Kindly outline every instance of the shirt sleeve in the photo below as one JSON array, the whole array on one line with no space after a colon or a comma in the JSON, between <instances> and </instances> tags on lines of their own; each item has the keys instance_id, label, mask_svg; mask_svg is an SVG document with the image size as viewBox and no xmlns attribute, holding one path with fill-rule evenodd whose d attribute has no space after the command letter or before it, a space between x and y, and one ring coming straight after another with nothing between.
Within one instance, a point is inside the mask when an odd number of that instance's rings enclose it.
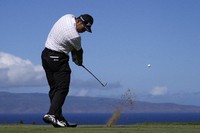
<instances>
[{"instance_id":1,"label":"shirt sleeve","mask_svg":"<svg viewBox=\"0 0 200 133\"><path fill-rule=\"evenodd\" d=\"M77 51L81 49L82 48L81 45L81 37L80 36L75 38L74 38L70 40L70 42L73 48L75 48Z\"/></svg>"}]
</instances>

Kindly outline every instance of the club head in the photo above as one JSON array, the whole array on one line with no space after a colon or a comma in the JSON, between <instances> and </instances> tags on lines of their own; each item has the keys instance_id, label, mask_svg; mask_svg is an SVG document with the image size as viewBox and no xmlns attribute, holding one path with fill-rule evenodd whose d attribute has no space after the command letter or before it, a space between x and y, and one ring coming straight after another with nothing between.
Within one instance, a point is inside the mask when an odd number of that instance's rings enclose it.
<instances>
[{"instance_id":1,"label":"club head","mask_svg":"<svg viewBox=\"0 0 200 133\"><path fill-rule=\"evenodd\" d=\"M103 86L104 87L108 84L106 83L101 85Z\"/></svg>"}]
</instances>

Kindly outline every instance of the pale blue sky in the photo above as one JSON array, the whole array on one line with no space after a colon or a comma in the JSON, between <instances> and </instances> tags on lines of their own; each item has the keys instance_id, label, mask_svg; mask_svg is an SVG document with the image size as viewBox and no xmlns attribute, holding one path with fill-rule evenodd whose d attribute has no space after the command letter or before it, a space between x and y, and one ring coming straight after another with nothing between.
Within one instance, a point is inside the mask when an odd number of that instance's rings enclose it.
<instances>
[{"instance_id":1,"label":"pale blue sky","mask_svg":"<svg viewBox=\"0 0 200 133\"><path fill-rule=\"evenodd\" d=\"M41 66L40 54L43 49L48 34L53 24L63 15L69 13L78 16L85 13L91 14L94 17L93 34L87 33L82 34L82 44L84 51L84 65L89 69L103 82L109 85L104 88L87 72L82 68L75 65L70 61L72 71L72 78L71 89L69 95L86 96L111 97L119 98L127 89L131 89L136 96L136 100L140 100L152 102L171 102L183 104L188 104L199 105L200 95L200 60L199 62L200 54L200 1L198 0L103 0L99 1L85 0L59 0L55 1L45 0L20 0L16 1L12 0L0 0L0 53L0 77L0 91L17 92L37 92L48 93L48 87ZM151 68L146 67L150 62Z\"/></svg>"}]
</instances>

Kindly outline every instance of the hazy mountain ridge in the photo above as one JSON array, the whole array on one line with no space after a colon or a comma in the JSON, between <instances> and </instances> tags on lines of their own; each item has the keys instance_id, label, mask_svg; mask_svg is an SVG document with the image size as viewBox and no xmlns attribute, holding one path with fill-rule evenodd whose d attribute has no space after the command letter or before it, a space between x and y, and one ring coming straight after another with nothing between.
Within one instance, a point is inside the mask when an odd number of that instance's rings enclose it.
<instances>
[{"instance_id":1,"label":"hazy mountain ridge","mask_svg":"<svg viewBox=\"0 0 200 133\"><path fill-rule=\"evenodd\" d=\"M88 97L81 97L69 96L66 100L63 110L64 113L111 113L118 107L120 107L121 111L125 113L145 113L149 112L154 113L152 112L159 113L157 112L164 113L169 113L175 112L179 113L190 112L196 112L194 113L200 112L200 106L182 105L175 104L171 103L152 103L140 101L135 101L131 107L129 106L131 105L121 105L121 100L119 99L108 98ZM48 94L36 93L16 93L0 92L0 113L45 113L47 112L49 107L49 103Z\"/></svg>"}]
</instances>

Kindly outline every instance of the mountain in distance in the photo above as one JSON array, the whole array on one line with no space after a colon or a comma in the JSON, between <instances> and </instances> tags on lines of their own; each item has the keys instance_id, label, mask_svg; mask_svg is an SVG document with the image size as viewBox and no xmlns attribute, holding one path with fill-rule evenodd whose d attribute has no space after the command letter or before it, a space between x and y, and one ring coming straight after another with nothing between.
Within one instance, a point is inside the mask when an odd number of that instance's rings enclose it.
<instances>
[{"instance_id":1,"label":"mountain in distance","mask_svg":"<svg viewBox=\"0 0 200 133\"><path fill-rule=\"evenodd\" d=\"M121 113L199 113L200 111L200 106L185 105L181 105L172 103L154 103L139 101L135 101L132 103L126 103L126 101L123 101L119 99L110 98L90 97L84 97L68 96L65 103L63 107L63 113L113 113L117 108L120 109ZM16 93L0 92L0 113L3 114L18 114L39 113L45 113L48 111L49 107L49 101L48 94L38 93Z\"/></svg>"}]
</instances>

